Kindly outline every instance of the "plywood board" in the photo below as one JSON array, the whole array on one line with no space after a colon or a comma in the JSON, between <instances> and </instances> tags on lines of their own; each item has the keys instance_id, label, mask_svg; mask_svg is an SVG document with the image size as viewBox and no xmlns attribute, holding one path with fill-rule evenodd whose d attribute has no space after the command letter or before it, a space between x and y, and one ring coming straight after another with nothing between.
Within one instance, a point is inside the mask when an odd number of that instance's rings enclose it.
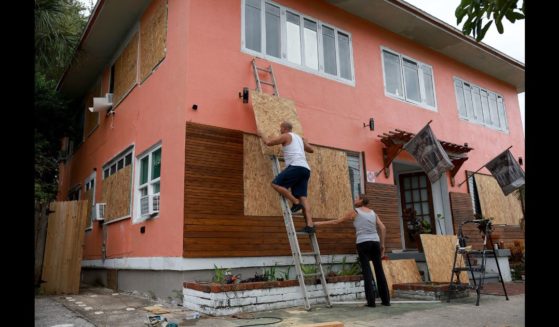
<instances>
[{"instance_id":1,"label":"plywood board","mask_svg":"<svg viewBox=\"0 0 559 327\"><path fill-rule=\"evenodd\" d=\"M79 292L81 264L84 242L84 230L86 226L86 221L87 209L89 206L89 201L66 201L64 202L55 202L51 203L50 208L51 212L48 218L47 236L45 250L42 278L45 282L41 286L42 291L46 294L76 294Z\"/></svg>"},{"instance_id":2,"label":"plywood board","mask_svg":"<svg viewBox=\"0 0 559 327\"><path fill-rule=\"evenodd\" d=\"M244 201L244 211L246 215L265 216L274 216L281 215L281 211L279 197L278 193L272 189L270 184L274 177L272 170L272 161L262 154L260 141L259 137L253 135L243 134L243 151L244 155L243 159Z\"/></svg>"},{"instance_id":3,"label":"plywood board","mask_svg":"<svg viewBox=\"0 0 559 327\"><path fill-rule=\"evenodd\" d=\"M442 235L420 234L422 244L428 267L430 279L431 282L450 282L451 275L453 264L455 249L457 242L457 235ZM467 283L469 279L466 272L460 272L460 281L463 283ZM456 267L464 267L464 261L461 255L458 255Z\"/></svg>"},{"instance_id":4,"label":"plywood board","mask_svg":"<svg viewBox=\"0 0 559 327\"><path fill-rule=\"evenodd\" d=\"M401 260L383 260L382 263L384 272L390 293L390 296L393 297L393 285L403 283L418 283L423 282L416 263L414 259L403 259Z\"/></svg>"},{"instance_id":5,"label":"plywood board","mask_svg":"<svg viewBox=\"0 0 559 327\"><path fill-rule=\"evenodd\" d=\"M298 118L296 110L295 103L291 100L255 91L251 91L252 105L256 121L257 128L267 137L272 138L280 135L280 124L285 121L291 123L293 127L292 131L297 134L303 137L303 130ZM282 156L281 144L272 147L268 147L263 143L261 143L263 154L270 155Z\"/></svg>"},{"instance_id":6,"label":"plywood board","mask_svg":"<svg viewBox=\"0 0 559 327\"><path fill-rule=\"evenodd\" d=\"M487 218L493 218L493 224L519 225L523 215L522 210L521 203L517 196L517 191L511 193L507 196L504 195L494 176L479 174L474 175L480 201L480 204L483 216Z\"/></svg>"},{"instance_id":7,"label":"plywood board","mask_svg":"<svg viewBox=\"0 0 559 327\"><path fill-rule=\"evenodd\" d=\"M166 56L167 13L167 0L155 0L145 12L140 23L140 74L142 83L150 74L153 70Z\"/></svg>"},{"instance_id":8,"label":"plywood board","mask_svg":"<svg viewBox=\"0 0 559 327\"><path fill-rule=\"evenodd\" d=\"M103 180L102 185L102 199L101 203L106 203L105 216L105 222L131 215L130 214L130 207L132 183L131 176L132 166L130 165L125 167Z\"/></svg>"},{"instance_id":9,"label":"plywood board","mask_svg":"<svg viewBox=\"0 0 559 327\"><path fill-rule=\"evenodd\" d=\"M311 175L308 188L308 199L310 204L312 217L320 218L335 219L339 218L345 213L353 209L346 152L313 145L314 153L306 154L311 170ZM244 159L243 175L244 179L244 214L248 216L282 216L277 192L273 190L270 184L273 179L271 161L267 155L263 155L260 150L258 137L251 135L245 134L243 143Z\"/></svg>"},{"instance_id":10,"label":"plywood board","mask_svg":"<svg viewBox=\"0 0 559 327\"><path fill-rule=\"evenodd\" d=\"M91 227L92 218L93 210L92 205L89 205L87 209L86 220L86 227ZM94 195L93 189L90 189L84 192L84 199L86 199L90 204L94 203L93 199Z\"/></svg>"},{"instance_id":11,"label":"plywood board","mask_svg":"<svg viewBox=\"0 0 559 327\"><path fill-rule=\"evenodd\" d=\"M113 103L117 104L137 82L137 73L138 51L138 33L136 33L130 40L125 49L124 49L115 63L114 93L113 98Z\"/></svg>"}]
</instances>

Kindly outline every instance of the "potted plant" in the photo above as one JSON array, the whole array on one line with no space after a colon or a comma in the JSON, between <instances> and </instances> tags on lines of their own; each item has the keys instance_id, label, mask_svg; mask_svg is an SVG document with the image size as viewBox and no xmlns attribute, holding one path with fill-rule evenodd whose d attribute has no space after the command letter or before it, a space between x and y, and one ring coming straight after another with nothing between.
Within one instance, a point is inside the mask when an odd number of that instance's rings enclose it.
<instances>
[{"instance_id":1,"label":"potted plant","mask_svg":"<svg viewBox=\"0 0 559 327\"><path fill-rule=\"evenodd\" d=\"M416 242L419 251L421 252L423 251L421 242L419 234L431 234L432 230L430 222L422 217L418 217L415 210L412 208L407 208L403 210L404 221L406 221L406 225L408 230L408 234L411 240Z\"/></svg>"}]
</instances>

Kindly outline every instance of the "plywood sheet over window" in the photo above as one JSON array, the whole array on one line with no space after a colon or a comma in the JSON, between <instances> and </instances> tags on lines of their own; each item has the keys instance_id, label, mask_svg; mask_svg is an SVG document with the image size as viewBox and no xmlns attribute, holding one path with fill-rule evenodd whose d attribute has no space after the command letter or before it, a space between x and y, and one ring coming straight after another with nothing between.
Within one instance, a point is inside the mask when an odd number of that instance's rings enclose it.
<instances>
[{"instance_id":1,"label":"plywood sheet over window","mask_svg":"<svg viewBox=\"0 0 559 327\"><path fill-rule=\"evenodd\" d=\"M298 118L294 102L291 100L255 91L251 92L252 104L258 129L267 137L275 137L280 135L280 125L283 121L287 121L291 123L293 127L293 132L303 137L303 130ZM262 143L262 153L269 155L273 155L282 156L282 150L280 145L269 147Z\"/></svg>"},{"instance_id":2,"label":"plywood sheet over window","mask_svg":"<svg viewBox=\"0 0 559 327\"><path fill-rule=\"evenodd\" d=\"M88 93L85 100L84 127L83 131L83 135L84 139L89 136L98 125L99 123L99 112L89 112L89 108L93 106L93 97L99 97L101 92L100 83L97 83Z\"/></svg>"},{"instance_id":3,"label":"plywood sheet over window","mask_svg":"<svg viewBox=\"0 0 559 327\"><path fill-rule=\"evenodd\" d=\"M114 64L115 65L114 88L113 103L118 103L129 91L137 82L138 35L137 32L130 40L128 44Z\"/></svg>"},{"instance_id":4,"label":"plywood sheet over window","mask_svg":"<svg viewBox=\"0 0 559 327\"><path fill-rule=\"evenodd\" d=\"M522 215L521 203L517 196L517 192L514 192L505 197L497 182L493 176L480 174L475 174L475 180L483 216L489 218L494 218L493 224L519 225Z\"/></svg>"},{"instance_id":5,"label":"plywood sheet over window","mask_svg":"<svg viewBox=\"0 0 559 327\"><path fill-rule=\"evenodd\" d=\"M347 160L347 156L345 152L318 146L314 146L315 153L307 154L307 159L311 168L311 176L308 189L308 197L311 208L312 217L332 219L340 218L346 212L352 210L352 201ZM277 192L271 188L270 183L273 179L271 161L268 156L261 153L259 143L259 138L255 136L244 134L244 159L244 214L248 216L282 216Z\"/></svg>"},{"instance_id":6,"label":"plywood sheet over window","mask_svg":"<svg viewBox=\"0 0 559 327\"><path fill-rule=\"evenodd\" d=\"M100 202L106 203L105 216L105 222L120 218L122 218L130 215L131 190L132 186L131 179L132 166L129 165L103 180L102 187L102 201Z\"/></svg>"},{"instance_id":7,"label":"plywood sheet over window","mask_svg":"<svg viewBox=\"0 0 559 327\"><path fill-rule=\"evenodd\" d=\"M143 16L140 23L140 60L141 64L140 69L141 79L142 83L151 73L156 66L165 58L166 52L167 17L167 0L155 0L146 11Z\"/></svg>"}]
</instances>

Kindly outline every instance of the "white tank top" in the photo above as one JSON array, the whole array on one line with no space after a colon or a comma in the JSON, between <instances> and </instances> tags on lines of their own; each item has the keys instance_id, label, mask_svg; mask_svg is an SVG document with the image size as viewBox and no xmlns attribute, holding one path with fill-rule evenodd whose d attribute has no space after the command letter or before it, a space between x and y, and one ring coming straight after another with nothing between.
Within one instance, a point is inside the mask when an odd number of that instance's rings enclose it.
<instances>
[{"instance_id":1,"label":"white tank top","mask_svg":"<svg viewBox=\"0 0 559 327\"><path fill-rule=\"evenodd\" d=\"M294 133L290 132L288 133L292 136L292 140L290 144L286 146L283 146L283 151L286 167L290 165L293 166L299 166L304 167L310 170L310 168L306 160L304 149L304 144L302 138L298 135Z\"/></svg>"},{"instance_id":2,"label":"white tank top","mask_svg":"<svg viewBox=\"0 0 559 327\"><path fill-rule=\"evenodd\" d=\"M375 241L380 242L380 238L377 231L376 220L376 213L373 211L367 212L359 208L355 208L357 214L353 222L356 232L356 243L361 243L367 241Z\"/></svg>"}]
</instances>

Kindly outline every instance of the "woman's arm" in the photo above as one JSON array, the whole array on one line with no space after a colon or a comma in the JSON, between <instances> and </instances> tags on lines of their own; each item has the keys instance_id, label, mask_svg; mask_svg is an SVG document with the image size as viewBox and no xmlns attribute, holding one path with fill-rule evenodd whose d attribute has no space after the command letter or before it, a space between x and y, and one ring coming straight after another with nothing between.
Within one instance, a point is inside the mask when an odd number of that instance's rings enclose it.
<instances>
[{"instance_id":1,"label":"woman's arm","mask_svg":"<svg viewBox=\"0 0 559 327\"><path fill-rule=\"evenodd\" d=\"M351 212L347 212L342 218L339 218L334 220L330 220L315 222L314 224L315 226L326 225L332 225L339 224L345 221L351 220L356 217L356 212L354 211L349 211Z\"/></svg>"},{"instance_id":2,"label":"woman's arm","mask_svg":"<svg viewBox=\"0 0 559 327\"><path fill-rule=\"evenodd\" d=\"M386 229L385 225L382 223L377 214L376 222L379 236L380 240L381 256L381 257L384 256Z\"/></svg>"}]
</instances>

